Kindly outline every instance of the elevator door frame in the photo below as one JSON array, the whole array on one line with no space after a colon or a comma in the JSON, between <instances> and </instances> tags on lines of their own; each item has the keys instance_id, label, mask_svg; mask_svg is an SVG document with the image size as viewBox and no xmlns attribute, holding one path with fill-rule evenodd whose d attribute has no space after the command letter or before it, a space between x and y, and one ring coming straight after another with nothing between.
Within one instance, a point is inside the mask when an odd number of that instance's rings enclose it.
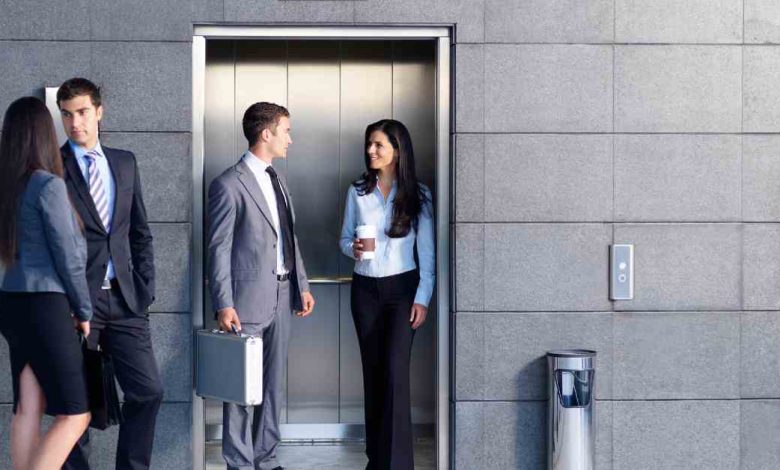
<instances>
[{"instance_id":1,"label":"elevator door frame","mask_svg":"<svg viewBox=\"0 0 780 470\"><path fill-rule=\"evenodd\" d=\"M438 470L448 470L452 466L451 439L450 322L450 291L451 135L452 124L451 89L451 60L452 26L285 26L263 25L244 26L238 25L195 25L192 45L192 138L193 180L191 286L193 330L203 329L204 240L203 235L205 104L206 42L210 39L278 39L292 40L315 39L346 40L392 40L431 39L437 42L435 65L436 69L436 172L435 176L437 271L436 283L437 295L435 300L438 312L436 330L436 458ZM205 469L205 428L204 401L192 393L192 436L193 470Z\"/></svg>"}]
</instances>

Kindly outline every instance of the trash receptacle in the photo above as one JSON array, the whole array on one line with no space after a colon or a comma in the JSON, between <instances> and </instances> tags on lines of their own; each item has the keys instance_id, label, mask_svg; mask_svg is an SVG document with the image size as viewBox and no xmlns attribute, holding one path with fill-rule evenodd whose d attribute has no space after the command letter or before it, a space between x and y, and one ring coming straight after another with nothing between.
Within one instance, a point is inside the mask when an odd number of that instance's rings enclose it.
<instances>
[{"instance_id":1,"label":"trash receptacle","mask_svg":"<svg viewBox=\"0 0 780 470\"><path fill-rule=\"evenodd\" d=\"M595 382L595 351L574 349L551 351L547 352L549 379L549 420L548 443L548 470L595 470L594 386Z\"/></svg>"}]
</instances>

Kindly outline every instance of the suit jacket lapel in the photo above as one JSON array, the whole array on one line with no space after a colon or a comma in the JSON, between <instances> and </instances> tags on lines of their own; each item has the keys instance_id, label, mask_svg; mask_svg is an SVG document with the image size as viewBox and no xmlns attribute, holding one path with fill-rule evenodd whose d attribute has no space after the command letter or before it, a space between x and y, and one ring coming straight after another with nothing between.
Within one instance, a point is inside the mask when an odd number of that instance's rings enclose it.
<instances>
[{"instance_id":1,"label":"suit jacket lapel","mask_svg":"<svg viewBox=\"0 0 780 470\"><path fill-rule=\"evenodd\" d=\"M94 220L98 227L105 231L102 221L98 213L86 182L70 145L66 142L61 149L65 155L64 162L64 166L66 171L86 209Z\"/></svg>"},{"instance_id":2,"label":"suit jacket lapel","mask_svg":"<svg viewBox=\"0 0 780 470\"><path fill-rule=\"evenodd\" d=\"M239 180L255 203L264 217L268 222L274 232L277 236L270 210L264 195L256 180L250 168L241 159L235 167Z\"/></svg>"}]
</instances>

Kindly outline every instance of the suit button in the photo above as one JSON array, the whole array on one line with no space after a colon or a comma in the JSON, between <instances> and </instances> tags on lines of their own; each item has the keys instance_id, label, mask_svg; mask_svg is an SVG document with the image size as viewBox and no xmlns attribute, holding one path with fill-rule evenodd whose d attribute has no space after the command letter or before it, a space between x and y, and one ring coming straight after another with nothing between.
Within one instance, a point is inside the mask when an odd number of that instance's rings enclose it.
<instances>
[{"instance_id":1,"label":"suit button","mask_svg":"<svg viewBox=\"0 0 780 470\"><path fill-rule=\"evenodd\" d=\"M107 263L105 263L103 264L102 265L103 268L107 268Z\"/></svg>"}]
</instances>

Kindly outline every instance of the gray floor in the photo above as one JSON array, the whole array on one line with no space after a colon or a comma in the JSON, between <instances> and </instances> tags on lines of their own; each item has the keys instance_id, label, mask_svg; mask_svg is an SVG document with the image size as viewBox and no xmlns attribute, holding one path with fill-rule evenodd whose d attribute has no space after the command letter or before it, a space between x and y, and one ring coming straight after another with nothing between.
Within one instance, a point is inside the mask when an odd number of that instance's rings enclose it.
<instances>
[{"instance_id":1,"label":"gray floor","mask_svg":"<svg viewBox=\"0 0 780 470\"><path fill-rule=\"evenodd\" d=\"M278 456L281 464L288 470L311 470L323 468L333 470L364 470L367 461L364 452L364 443L358 442L335 443L331 442L310 442L306 443L283 443L278 450ZM434 445L432 439L420 439L415 444L415 470L434 470L435 466ZM207 470L222 470L226 468L221 456L220 442L209 442L206 447L207 463Z\"/></svg>"}]
</instances>

